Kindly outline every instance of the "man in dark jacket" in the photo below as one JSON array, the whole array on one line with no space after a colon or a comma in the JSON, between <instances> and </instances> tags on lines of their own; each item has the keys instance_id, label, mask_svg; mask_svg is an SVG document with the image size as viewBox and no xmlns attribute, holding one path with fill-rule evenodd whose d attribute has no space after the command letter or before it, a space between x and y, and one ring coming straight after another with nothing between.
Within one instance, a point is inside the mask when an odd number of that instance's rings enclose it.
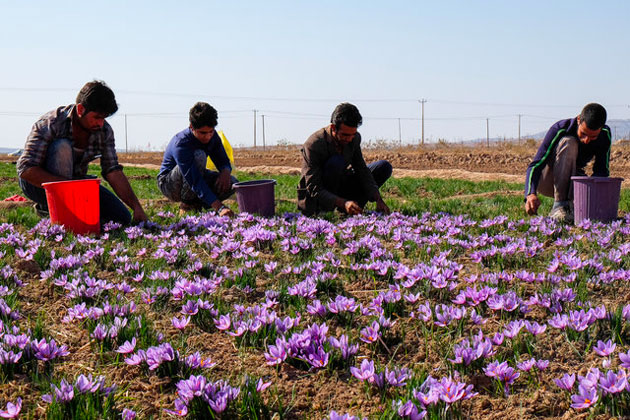
<instances>
[{"instance_id":1,"label":"man in dark jacket","mask_svg":"<svg viewBox=\"0 0 630 420\"><path fill-rule=\"evenodd\" d=\"M335 209L350 215L360 214L368 201L376 202L376 210L389 215L390 210L381 197L379 189L392 174L392 165L383 159L366 166L360 147L361 138L357 130L362 123L362 118L356 106L348 103L341 103L335 109L331 118L331 124L315 132L308 138L301 151L303 156L302 175L298 189L298 207L305 215L311 215L321 211L331 211Z\"/></svg>"},{"instance_id":2,"label":"man in dark jacket","mask_svg":"<svg viewBox=\"0 0 630 420\"><path fill-rule=\"evenodd\" d=\"M527 169L525 184L526 212L530 215L536 214L540 204L537 193L554 198L554 203L549 216L557 220L569 223L573 221L573 193L571 181L571 177L577 175L585 175L584 168L594 157L593 176L609 177L609 163L611 143L611 136L610 129L606 124L607 112L601 104L591 103L584 107L580 115L575 118L558 121L548 131L537 153Z\"/></svg>"},{"instance_id":3,"label":"man in dark jacket","mask_svg":"<svg viewBox=\"0 0 630 420\"><path fill-rule=\"evenodd\" d=\"M173 137L169 143L165 151L160 171L157 178L158 187L167 198L173 201L182 203L181 210L191 209L212 208L221 216L234 216L233 211L221 202L233 193L232 185L238 181L231 174L231 165L220 138L215 129L218 122L218 113L212 106L204 102L198 102L191 109L189 113L190 126ZM210 171L205 168L208 156L213 161L218 171Z\"/></svg>"}]
</instances>

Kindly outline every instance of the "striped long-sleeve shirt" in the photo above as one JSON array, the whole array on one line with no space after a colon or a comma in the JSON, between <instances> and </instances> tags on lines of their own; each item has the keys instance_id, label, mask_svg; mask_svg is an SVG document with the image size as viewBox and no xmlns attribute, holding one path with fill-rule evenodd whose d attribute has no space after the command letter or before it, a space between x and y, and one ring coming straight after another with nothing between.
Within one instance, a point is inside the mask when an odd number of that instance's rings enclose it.
<instances>
[{"instance_id":1,"label":"striped long-sleeve shirt","mask_svg":"<svg viewBox=\"0 0 630 420\"><path fill-rule=\"evenodd\" d=\"M557 146L561 138L568 136L578 138L577 131L578 125L577 118L561 120L555 123L548 131L534 158L527 168L525 182L525 196L536 193L537 187L544 167L554 160ZM578 154L576 164L576 169L578 173L582 172L587 164L594 158L593 172L593 176L609 176L609 165L611 142L612 144L610 128L605 124L600 133L596 139L586 144L578 140Z\"/></svg>"},{"instance_id":2,"label":"striped long-sleeve shirt","mask_svg":"<svg viewBox=\"0 0 630 420\"><path fill-rule=\"evenodd\" d=\"M24 150L17 163L18 177L27 169L31 167L44 167L48 147L53 140L64 138L72 141L72 113L75 105L68 105L51 111L42 116L33 126L28 136ZM73 172L73 179L79 179L84 178L88 170L88 164L100 155L100 160L103 177L114 170L122 170L123 167L119 164L115 147L114 133L110 125L106 121L100 130L92 132L89 138L87 147L78 162L74 162Z\"/></svg>"}]
</instances>

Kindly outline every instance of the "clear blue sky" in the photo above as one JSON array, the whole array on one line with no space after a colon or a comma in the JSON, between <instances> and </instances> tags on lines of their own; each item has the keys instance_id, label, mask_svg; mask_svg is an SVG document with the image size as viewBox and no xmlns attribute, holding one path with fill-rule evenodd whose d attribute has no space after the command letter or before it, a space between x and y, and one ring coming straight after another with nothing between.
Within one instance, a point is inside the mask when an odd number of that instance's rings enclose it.
<instances>
[{"instance_id":1,"label":"clear blue sky","mask_svg":"<svg viewBox=\"0 0 630 420\"><path fill-rule=\"evenodd\" d=\"M36 117L57 106L72 103L81 85L94 78L105 80L115 91L121 110L109 120L115 130L119 148L125 145L124 117L127 113L129 147L162 149L173 134L187 126L187 110L198 100L208 101L219 110L219 125L234 145L253 145L253 109L258 109L258 144L262 143L261 114L265 115L265 132L268 145L282 140L301 144L311 132L325 125L334 106L344 100L355 102L364 115L363 139L399 139L399 123L403 142L417 142L420 137L420 99L425 97L425 138L432 142L442 137L453 142L486 136L486 118L490 118L490 136L517 137L518 114L522 114L522 134L544 131L555 120L575 116L584 104L595 100L608 108L610 118L630 118L629 2L625 1L337 1L197 1L165 2L159 1L59 2L0 0L0 127L0 147L21 147Z\"/></svg>"}]
</instances>

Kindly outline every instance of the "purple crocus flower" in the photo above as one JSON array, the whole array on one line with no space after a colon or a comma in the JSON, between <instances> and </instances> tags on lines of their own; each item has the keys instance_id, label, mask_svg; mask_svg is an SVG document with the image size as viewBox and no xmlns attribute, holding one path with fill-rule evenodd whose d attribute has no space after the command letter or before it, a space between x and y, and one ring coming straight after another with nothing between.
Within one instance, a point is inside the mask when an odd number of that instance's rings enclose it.
<instances>
[{"instance_id":1,"label":"purple crocus flower","mask_svg":"<svg viewBox=\"0 0 630 420\"><path fill-rule=\"evenodd\" d=\"M119 347L116 351L117 352L122 354L126 354L131 353L134 351L136 344L136 339L137 338L133 337L131 342L127 341Z\"/></svg>"},{"instance_id":2,"label":"purple crocus flower","mask_svg":"<svg viewBox=\"0 0 630 420\"><path fill-rule=\"evenodd\" d=\"M606 374L601 376L599 382L601 389L605 391L605 393L611 394L615 394L624 391L624 390L628 384L626 373L623 371L616 373L612 371L608 371Z\"/></svg>"},{"instance_id":3,"label":"purple crocus flower","mask_svg":"<svg viewBox=\"0 0 630 420\"><path fill-rule=\"evenodd\" d=\"M533 335L536 336L545 332L545 331L547 327L546 325L541 325L537 322L533 322L525 321L525 329Z\"/></svg>"},{"instance_id":4,"label":"purple crocus flower","mask_svg":"<svg viewBox=\"0 0 630 420\"><path fill-rule=\"evenodd\" d=\"M99 376L93 380L91 373L87 376L80 374L75 383L75 388L79 394L83 394L89 392L94 393L100 389L104 389L105 380L105 376Z\"/></svg>"},{"instance_id":5,"label":"purple crocus flower","mask_svg":"<svg viewBox=\"0 0 630 420\"><path fill-rule=\"evenodd\" d=\"M265 352L264 355L267 360L267 364L273 366L278 365L284 361L287 357L287 344L286 340L282 337L276 339L276 344L268 346L268 352Z\"/></svg>"},{"instance_id":6,"label":"purple crocus flower","mask_svg":"<svg viewBox=\"0 0 630 420\"><path fill-rule=\"evenodd\" d=\"M62 379L59 388L54 385L51 386L54 392L55 396L55 401L62 402L66 402L71 401L74 397L74 387L70 384L64 379Z\"/></svg>"},{"instance_id":7,"label":"purple crocus flower","mask_svg":"<svg viewBox=\"0 0 630 420\"><path fill-rule=\"evenodd\" d=\"M603 340L598 340L597 345L593 347L593 349L598 356L606 357L610 355L615 349L616 348L616 344L614 344L610 339L605 342L601 341Z\"/></svg>"},{"instance_id":8,"label":"purple crocus flower","mask_svg":"<svg viewBox=\"0 0 630 420\"><path fill-rule=\"evenodd\" d=\"M410 378L410 373L408 369L404 368L389 370L389 368L386 368L385 373L385 378L388 384L395 387L401 387L406 386L406 380Z\"/></svg>"},{"instance_id":9,"label":"purple crocus flower","mask_svg":"<svg viewBox=\"0 0 630 420\"><path fill-rule=\"evenodd\" d=\"M185 315L195 315L198 313L199 307L198 303L190 300L188 300L186 304L183 305L181 309L181 313Z\"/></svg>"},{"instance_id":10,"label":"purple crocus flower","mask_svg":"<svg viewBox=\"0 0 630 420\"><path fill-rule=\"evenodd\" d=\"M468 399L477 394L472 392L473 385L467 385L466 383L460 382L449 377L444 377L436 384L438 393L440 399L448 404L451 404L462 399Z\"/></svg>"},{"instance_id":11,"label":"purple crocus flower","mask_svg":"<svg viewBox=\"0 0 630 420\"><path fill-rule=\"evenodd\" d=\"M91 334L96 340L103 341L107 336L108 331L107 330L102 324L98 324Z\"/></svg>"},{"instance_id":12,"label":"purple crocus flower","mask_svg":"<svg viewBox=\"0 0 630 420\"><path fill-rule=\"evenodd\" d=\"M575 374L564 374L563 377L554 379L554 383L560 388L566 390L571 390L575 382Z\"/></svg>"},{"instance_id":13,"label":"purple crocus flower","mask_svg":"<svg viewBox=\"0 0 630 420\"><path fill-rule=\"evenodd\" d=\"M316 299L316 300L311 301L313 302L307 305L307 312L311 315L317 315L321 317L325 316L327 312L327 310L326 306L322 305L321 301Z\"/></svg>"},{"instance_id":14,"label":"purple crocus flower","mask_svg":"<svg viewBox=\"0 0 630 420\"><path fill-rule=\"evenodd\" d=\"M121 415L123 420L134 420L136 417L136 412L130 409L126 408L124 408Z\"/></svg>"},{"instance_id":15,"label":"purple crocus flower","mask_svg":"<svg viewBox=\"0 0 630 420\"><path fill-rule=\"evenodd\" d=\"M260 393L261 392L268 388L272 383L271 381L267 382L264 382L262 378L260 378L257 383L256 386L256 391Z\"/></svg>"},{"instance_id":16,"label":"purple crocus flower","mask_svg":"<svg viewBox=\"0 0 630 420\"><path fill-rule=\"evenodd\" d=\"M318 368L324 367L328 364L329 358L329 353L324 351L324 348L320 346L316 349L307 351L306 356L307 356L307 360L311 366Z\"/></svg>"},{"instance_id":17,"label":"purple crocus flower","mask_svg":"<svg viewBox=\"0 0 630 420\"><path fill-rule=\"evenodd\" d=\"M599 397L597 393L597 389L595 388L584 387L582 384L578 387L579 393L571 396L572 403L570 407L577 409L582 409L587 408L591 406L598 401Z\"/></svg>"},{"instance_id":18,"label":"purple crocus flower","mask_svg":"<svg viewBox=\"0 0 630 420\"><path fill-rule=\"evenodd\" d=\"M549 360L544 360L538 359L535 364L537 369L541 371L547 368L549 364Z\"/></svg>"},{"instance_id":19,"label":"purple crocus flower","mask_svg":"<svg viewBox=\"0 0 630 420\"><path fill-rule=\"evenodd\" d=\"M0 417L5 418L14 418L18 417L22 407L22 400L19 396L15 403L11 402L7 402L6 408L7 409L3 410L0 409Z\"/></svg>"},{"instance_id":20,"label":"purple crocus flower","mask_svg":"<svg viewBox=\"0 0 630 420\"><path fill-rule=\"evenodd\" d=\"M178 398L174 401L175 410L165 409L163 410L168 414L169 414L181 417L186 417L188 413L188 407L184 401Z\"/></svg>"},{"instance_id":21,"label":"purple crocus flower","mask_svg":"<svg viewBox=\"0 0 630 420\"><path fill-rule=\"evenodd\" d=\"M403 404L402 401L396 401L392 403L393 408L397 409L397 414L402 418L407 418L410 420L421 420L426 416L427 412L424 410L420 412L414 403L410 399L407 402Z\"/></svg>"},{"instance_id":22,"label":"purple crocus flower","mask_svg":"<svg viewBox=\"0 0 630 420\"><path fill-rule=\"evenodd\" d=\"M621 366L627 369L630 369L630 350L628 350L628 352L619 354L619 358L621 362Z\"/></svg>"},{"instance_id":23,"label":"purple crocus flower","mask_svg":"<svg viewBox=\"0 0 630 420\"><path fill-rule=\"evenodd\" d=\"M531 370L536 363L536 359L533 358L526 361L516 363L517 368L523 371L528 372Z\"/></svg>"},{"instance_id":24,"label":"purple crocus flower","mask_svg":"<svg viewBox=\"0 0 630 420\"><path fill-rule=\"evenodd\" d=\"M172 318L172 325L176 328L180 330L181 330L185 329L188 325L190 321L190 316L182 316L181 320L180 318L175 317Z\"/></svg>"},{"instance_id":25,"label":"purple crocus flower","mask_svg":"<svg viewBox=\"0 0 630 420\"><path fill-rule=\"evenodd\" d=\"M58 357L65 356L69 355L69 351L67 350L67 346L63 345L60 347L58 347L54 339L51 339L50 342L46 343L45 339L41 339L40 341L34 340L31 344L35 351L35 357L40 360L44 361L48 361Z\"/></svg>"},{"instance_id":26,"label":"purple crocus flower","mask_svg":"<svg viewBox=\"0 0 630 420\"><path fill-rule=\"evenodd\" d=\"M129 365L139 365L143 362L146 361L146 353L144 350L140 350L135 354L130 356L124 359L125 363Z\"/></svg>"},{"instance_id":27,"label":"purple crocus flower","mask_svg":"<svg viewBox=\"0 0 630 420\"><path fill-rule=\"evenodd\" d=\"M350 345L348 338L344 333L339 339L332 337L329 338L329 343L334 347L341 350L343 359L347 359L356 354L359 348L358 344Z\"/></svg>"},{"instance_id":28,"label":"purple crocus flower","mask_svg":"<svg viewBox=\"0 0 630 420\"><path fill-rule=\"evenodd\" d=\"M218 317L220 318L214 320L214 321L216 328L222 331L230 329L231 319L229 315L222 315Z\"/></svg>"},{"instance_id":29,"label":"purple crocus flower","mask_svg":"<svg viewBox=\"0 0 630 420\"><path fill-rule=\"evenodd\" d=\"M371 382L373 381L373 377L375 373L374 362L367 359L364 359L361 363L360 368L354 367L350 367L351 374L361 381L366 381Z\"/></svg>"},{"instance_id":30,"label":"purple crocus flower","mask_svg":"<svg viewBox=\"0 0 630 420\"><path fill-rule=\"evenodd\" d=\"M379 333L380 326L378 322L374 321L371 326L366 327L360 331L360 340L366 343L372 343L378 340L380 336L380 331Z\"/></svg>"},{"instance_id":31,"label":"purple crocus flower","mask_svg":"<svg viewBox=\"0 0 630 420\"><path fill-rule=\"evenodd\" d=\"M329 413L329 420L361 420L361 419L355 416L353 416L349 414L339 414L335 411L334 410ZM365 420L365 419L366 418L362 419Z\"/></svg>"},{"instance_id":32,"label":"purple crocus flower","mask_svg":"<svg viewBox=\"0 0 630 420\"><path fill-rule=\"evenodd\" d=\"M167 362L173 361L177 356L171 345L167 342L156 347L151 347L146 350L146 362L148 365L150 370L154 370L158 368L162 363Z\"/></svg>"}]
</instances>

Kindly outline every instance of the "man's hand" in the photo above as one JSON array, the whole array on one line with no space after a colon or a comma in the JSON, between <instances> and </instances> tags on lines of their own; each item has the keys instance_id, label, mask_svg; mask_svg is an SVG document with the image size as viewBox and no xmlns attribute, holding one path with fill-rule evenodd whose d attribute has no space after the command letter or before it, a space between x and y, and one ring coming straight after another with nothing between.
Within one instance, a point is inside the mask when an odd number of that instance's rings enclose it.
<instances>
[{"instance_id":1,"label":"man's hand","mask_svg":"<svg viewBox=\"0 0 630 420\"><path fill-rule=\"evenodd\" d=\"M215 184L215 186L219 195L222 195L228 192L231 188L231 171L226 168L221 170Z\"/></svg>"},{"instance_id":2,"label":"man's hand","mask_svg":"<svg viewBox=\"0 0 630 420\"><path fill-rule=\"evenodd\" d=\"M380 196L376 201L376 211L383 213L387 215L391 214L391 212L389 208Z\"/></svg>"},{"instance_id":3,"label":"man's hand","mask_svg":"<svg viewBox=\"0 0 630 420\"><path fill-rule=\"evenodd\" d=\"M540 205L541 204L539 199L536 194L531 194L526 197L525 211L526 210L527 215L536 215L538 209Z\"/></svg>"},{"instance_id":4,"label":"man's hand","mask_svg":"<svg viewBox=\"0 0 630 420\"><path fill-rule=\"evenodd\" d=\"M226 206L219 211L219 216L223 216L234 217L235 214L234 213L230 208Z\"/></svg>"},{"instance_id":5,"label":"man's hand","mask_svg":"<svg viewBox=\"0 0 630 420\"><path fill-rule=\"evenodd\" d=\"M212 208L217 211L219 216L227 216L232 217L234 216L234 212L228 207L223 204L220 200L215 200L211 205Z\"/></svg>"},{"instance_id":6,"label":"man's hand","mask_svg":"<svg viewBox=\"0 0 630 420\"><path fill-rule=\"evenodd\" d=\"M138 207L133 210L133 221L134 223L145 222L149 219L148 218L144 211L142 207Z\"/></svg>"},{"instance_id":7,"label":"man's hand","mask_svg":"<svg viewBox=\"0 0 630 420\"><path fill-rule=\"evenodd\" d=\"M133 221L146 221L147 217L137 197L131 187L127 178L124 174L122 170L116 170L108 173L105 177L118 197L133 210Z\"/></svg>"},{"instance_id":8,"label":"man's hand","mask_svg":"<svg viewBox=\"0 0 630 420\"><path fill-rule=\"evenodd\" d=\"M344 204L344 208L346 213L350 215L354 215L361 214L363 210L355 201L347 200Z\"/></svg>"}]
</instances>

